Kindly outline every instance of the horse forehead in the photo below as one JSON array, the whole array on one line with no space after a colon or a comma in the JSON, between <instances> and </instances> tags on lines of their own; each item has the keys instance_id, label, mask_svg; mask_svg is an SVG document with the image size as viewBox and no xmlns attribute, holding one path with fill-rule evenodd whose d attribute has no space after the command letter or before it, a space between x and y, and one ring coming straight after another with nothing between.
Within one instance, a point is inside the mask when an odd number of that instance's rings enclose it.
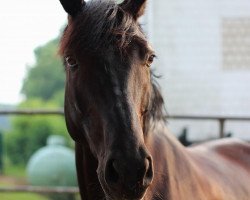
<instances>
[{"instance_id":1,"label":"horse forehead","mask_svg":"<svg viewBox=\"0 0 250 200\"><path fill-rule=\"evenodd\" d=\"M93 88L99 89L103 91L102 94L107 90L108 90L109 95L112 90L114 94L119 94L126 89L126 87L128 80L129 74L131 74L129 69L129 65L126 64L121 61L113 55L109 54L104 54L106 55L94 57L84 58L81 61L80 67L83 68L78 72L79 74L78 78L79 77L83 87L91 88L95 87ZM86 83L88 84L83 84Z\"/></svg>"}]
</instances>

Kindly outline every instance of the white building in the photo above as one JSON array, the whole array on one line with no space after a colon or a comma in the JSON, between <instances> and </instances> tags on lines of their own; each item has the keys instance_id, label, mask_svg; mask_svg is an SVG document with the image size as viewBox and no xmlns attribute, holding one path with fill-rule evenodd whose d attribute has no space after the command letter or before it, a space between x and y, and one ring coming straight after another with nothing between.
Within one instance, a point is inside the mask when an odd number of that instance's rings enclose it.
<instances>
[{"instance_id":1,"label":"white building","mask_svg":"<svg viewBox=\"0 0 250 200\"><path fill-rule=\"evenodd\" d=\"M229 0L186 0L149 0L148 4L147 13L142 23L145 24L145 29L158 57L154 65L158 74L164 75L160 81L166 104L167 109L169 114L194 115L214 115L237 116L250 116L250 0L239 0L235 1ZM172 132L179 134L181 130L184 126L188 126L192 138L203 138L213 136L218 136L218 123L209 121L207 122L174 121L170 120L169 125ZM250 122L228 122L226 125L226 132L231 131L235 137L250 138Z\"/></svg>"}]
</instances>

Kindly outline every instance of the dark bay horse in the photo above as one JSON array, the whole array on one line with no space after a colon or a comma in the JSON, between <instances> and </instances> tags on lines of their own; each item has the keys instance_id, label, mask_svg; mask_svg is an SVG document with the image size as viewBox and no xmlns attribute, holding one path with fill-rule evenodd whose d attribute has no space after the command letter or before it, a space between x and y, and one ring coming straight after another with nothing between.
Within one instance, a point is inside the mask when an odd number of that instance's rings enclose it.
<instances>
[{"instance_id":1,"label":"dark bay horse","mask_svg":"<svg viewBox=\"0 0 250 200\"><path fill-rule=\"evenodd\" d=\"M188 148L183 147L169 132L165 125L165 115L163 107L163 99L155 82L150 67L154 59L155 54L142 31L137 19L144 13L146 0L126 0L119 4L109 0L94 0L86 2L79 0L60 0L63 7L68 14L68 24L61 39L60 52L64 59L66 75L65 112L67 127L70 134L76 143L76 162L80 192L83 200L221 200L250 200L250 145L241 141L228 139L203 144Z\"/></svg>"}]
</instances>

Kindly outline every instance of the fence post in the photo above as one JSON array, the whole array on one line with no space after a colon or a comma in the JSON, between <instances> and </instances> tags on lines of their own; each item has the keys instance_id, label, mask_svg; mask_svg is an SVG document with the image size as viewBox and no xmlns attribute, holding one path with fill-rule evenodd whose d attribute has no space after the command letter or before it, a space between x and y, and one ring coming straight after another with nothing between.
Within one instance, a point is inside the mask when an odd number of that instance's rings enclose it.
<instances>
[{"instance_id":1,"label":"fence post","mask_svg":"<svg viewBox=\"0 0 250 200\"><path fill-rule=\"evenodd\" d=\"M224 138L225 136L224 131L225 119L224 118L220 118L219 120L219 124L220 128L218 129L220 129L219 136L220 138Z\"/></svg>"},{"instance_id":2,"label":"fence post","mask_svg":"<svg viewBox=\"0 0 250 200\"><path fill-rule=\"evenodd\" d=\"M1 131L0 134L0 174L3 174L3 135Z\"/></svg>"}]
</instances>

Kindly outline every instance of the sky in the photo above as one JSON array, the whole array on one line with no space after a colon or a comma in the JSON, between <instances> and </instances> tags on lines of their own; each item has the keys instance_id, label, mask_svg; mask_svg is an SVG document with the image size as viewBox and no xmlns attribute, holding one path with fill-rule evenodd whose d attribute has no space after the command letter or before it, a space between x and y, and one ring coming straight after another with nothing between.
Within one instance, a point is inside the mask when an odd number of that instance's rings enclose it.
<instances>
[{"instance_id":1,"label":"sky","mask_svg":"<svg viewBox=\"0 0 250 200\"><path fill-rule=\"evenodd\" d=\"M22 100L22 96L20 94L22 83L27 71L27 66L34 63L34 56L33 52L35 48L44 44L50 40L58 36L60 30L66 22L67 16L58 0L13 0L9 1L2 1L0 8L0 104L16 104Z\"/></svg>"}]
</instances>

